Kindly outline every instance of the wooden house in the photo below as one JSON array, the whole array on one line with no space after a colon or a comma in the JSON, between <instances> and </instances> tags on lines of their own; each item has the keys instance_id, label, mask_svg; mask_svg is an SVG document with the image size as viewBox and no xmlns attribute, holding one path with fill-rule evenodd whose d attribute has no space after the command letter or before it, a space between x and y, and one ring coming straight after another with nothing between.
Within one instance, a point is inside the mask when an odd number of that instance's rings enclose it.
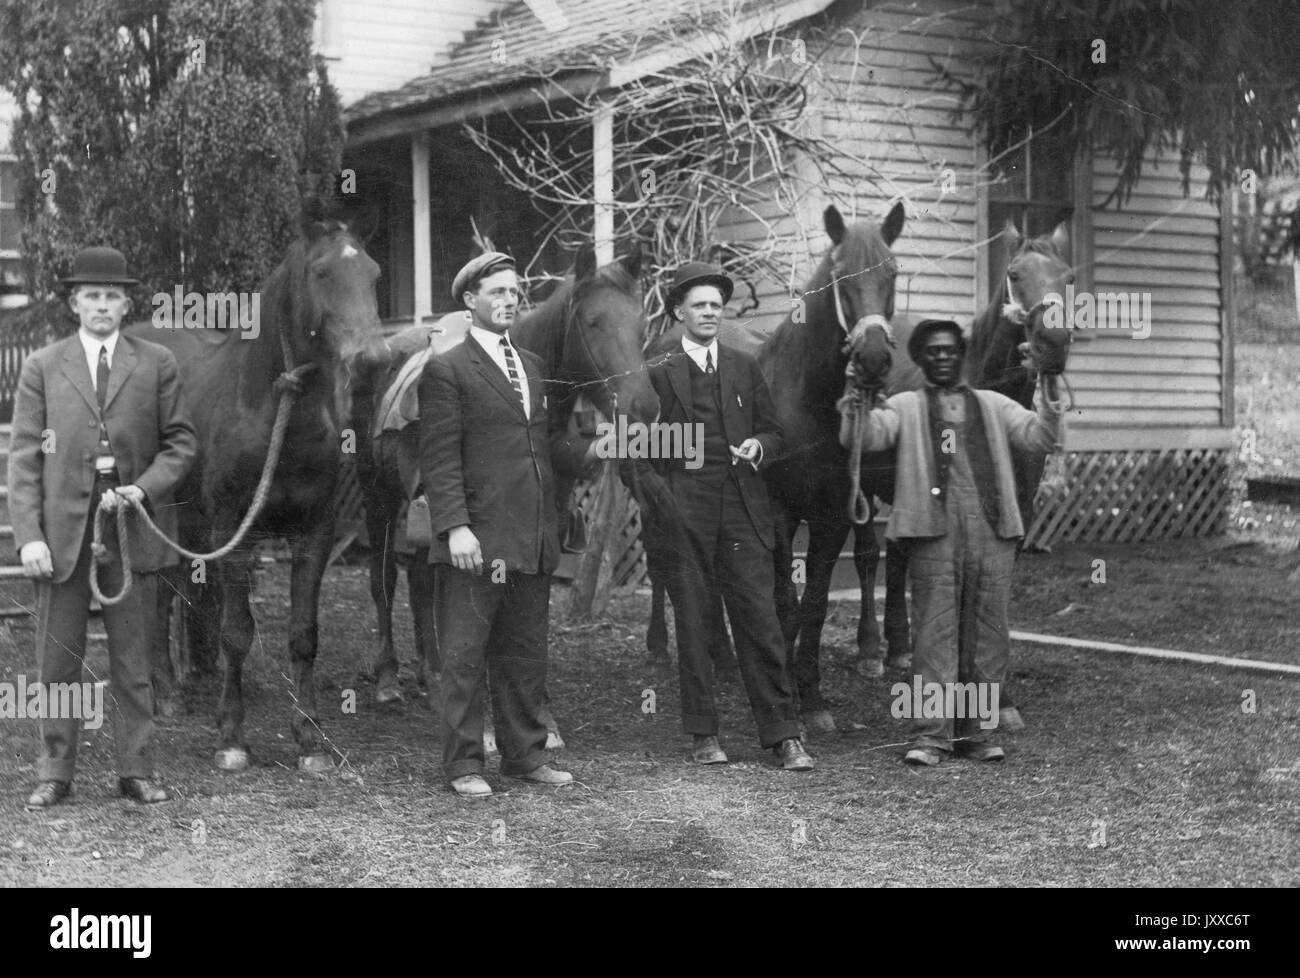
<instances>
[{"instance_id":1,"label":"wooden house","mask_svg":"<svg viewBox=\"0 0 1300 978\"><path fill-rule=\"evenodd\" d=\"M776 32L788 43L805 36L823 41L809 118L820 136L845 149L844 176L806 184L794 209L773 201L770 219L789 230L791 278L760 283L751 325L770 330L789 312L791 293L826 247L819 214L831 202L846 213L882 215L894 199L906 202L907 225L894 247L900 266L898 310L969 320L984 306L1004 271L1003 249L992 239L1008 217L1035 234L1069 223L1079 293L1126 293L1150 301L1150 321L1082 333L1070 363L1074 400L1066 446L1030 535L1038 544L1060 539L1127 540L1223 532L1228 498L1228 460L1233 447L1231 280L1232 216L1199 196L1204 174L1192 172L1192 197L1183 197L1176 160L1153 160L1125 206L1102 206L1114 184L1114 164L1103 155L1063 160L1045 132L1011 155L991 162L966 118L956 118L957 95L936 69L971 79L993 4L927 0L533 0L438 3L432 20L419 0L385 4L325 0L337 26L335 76L347 100L347 166L355 170L361 196L384 217L371 251L385 268L382 310L394 327L451 309L446 283L472 252L470 220L499 245L524 255L541 219L524 195L509 190L461 129L465 122L527 112L566 94L615 91L646 73L689 64L710 32L687 44L675 27L713 17L713 35L736 41ZM718 240L740 242L764 231L738 216L719 221ZM597 205L592 218L599 249L613 255L609 209ZM592 140L608 136L610 119L592 116ZM419 63L404 84L378 85ZM611 175L596 173L597 198ZM566 256L553 254L552 270L561 271Z\"/></svg>"}]
</instances>

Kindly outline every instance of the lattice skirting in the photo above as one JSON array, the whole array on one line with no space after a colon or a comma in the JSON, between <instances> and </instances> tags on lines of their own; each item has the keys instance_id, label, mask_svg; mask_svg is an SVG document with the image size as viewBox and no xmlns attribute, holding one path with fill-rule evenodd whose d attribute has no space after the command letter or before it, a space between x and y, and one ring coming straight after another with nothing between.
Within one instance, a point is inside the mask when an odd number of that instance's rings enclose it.
<instances>
[{"instance_id":1,"label":"lattice skirting","mask_svg":"<svg viewBox=\"0 0 1300 978\"><path fill-rule=\"evenodd\" d=\"M1042 546L1071 541L1126 542L1213 535L1225 532L1229 497L1229 449L1186 449L1085 452L1071 452L1063 457L1063 474L1042 486L1035 518L1027 534L1026 544Z\"/></svg>"}]
</instances>

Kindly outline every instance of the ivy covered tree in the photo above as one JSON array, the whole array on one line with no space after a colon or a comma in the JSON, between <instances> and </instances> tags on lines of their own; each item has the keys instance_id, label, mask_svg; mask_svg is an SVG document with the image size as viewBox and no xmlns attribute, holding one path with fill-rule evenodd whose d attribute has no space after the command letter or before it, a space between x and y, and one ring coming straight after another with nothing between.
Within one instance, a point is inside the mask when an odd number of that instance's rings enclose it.
<instances>
[{"instance_id":1,"label":"ivy covered tree","mask_svg":"<svg viewBox=\"0 0 1300 978\"><path fill-rule=\"evenodd\" d=\"M1300 88L1300 4L1289 0L997 0L997 18L986 30L989 45L978 81L963 84L965 106L972 110L977 128L995 155L1021 142L1029 132L1054 127L1068 154L1077 149L1107 152L1119 164L1110 199L1127 200L1151 154L1171 153L1180 164L1185 194L1190 191L1191 163L1201 161L1208 167L1207 195L1214 200L1250 170L1261 177L1290 165L1294 155Z\"/></svg>"},{"instance_id":2,"label":"ivy covered tree","mask_svg":"<svg viewBox=\"0 0 1300 978\"><path fill-rule=\"evenodd\" d=\"M124 251L143 284L136 299L180 285L194 291L245 291L256 287L298 230L303 209L321 208L332 194L340 163L343 134L338 97L312 48L313 0L0 0L0 85L12 92L20 108L12 140L20 171L18 202L24 225L22 248L30 291L39 300L48 297L79 247L108 243Z\"/></svg>"}]
</instances>

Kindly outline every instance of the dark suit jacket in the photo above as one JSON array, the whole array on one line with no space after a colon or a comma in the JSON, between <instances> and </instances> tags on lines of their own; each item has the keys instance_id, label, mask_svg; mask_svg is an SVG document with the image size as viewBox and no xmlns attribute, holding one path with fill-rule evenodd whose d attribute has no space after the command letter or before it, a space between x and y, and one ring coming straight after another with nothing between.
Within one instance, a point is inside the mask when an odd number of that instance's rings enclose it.
<instances>
[{"instance_id":1,"label":"dark suit jacket","mask_svg":"<svg viewBox=\"0 0 1300 978\"><path fill-rule=\"evenodd\" d=\"M45 541L51 550L55 583L65 581L75 568L89 515L95 476L94 460L99 430L97 399L82 345L76 334L30 354L23 366L16 396L8 475L10 509L17 549L32 541ZM197 450L196 434L180 395L177 363L172 353L163 346L120 333L115 349L105 407L105 421L122 484L135 484L145 491L149 511L162 530L174 539L177 532L172 491L190 470ZM133 570L153 571L176 562L178 554L141 525L139 520L128 516L130 557Z\"/></svg>"},{"instance_id":2,"label":"dark suit jacket","mask_svg":"<svg viewBox=\"0 0 1300 978\"><path fill-rule=\"evenodd\" d=\"M759 470L775 461L784 450L783 432L768 388L755 358L748 354L718 343L718 367L724 432L729 445L738 446L749 437L757 438L763 449ZM689 357L678 344L666 359L650 366L650 379L660 401L660 422L694 423ZM774 527L766 485L760 475L746 462L731 467L747 512L757 534L769 550L775 546ZM658 460L655 467L671 481L682 474L680 464L669 460Z\"/></svg>"},{"instance_id":3,"label":"dark suit jacket","mask_svg":"<svg viewBox=\"0 0 1300 978\"><path fill-rule=\"evenodd\" d=\"M550 574L556 568L560 555L551 436L543 394L542 361L532 353L515 347L529 383L531 417L527 417L507 377L471 334L463 343L442 354L429 357L419 383L420 471L429 506L434 542L429 556L430 563L451 563L446 535L457 526L468 525L480 541L486 574L500 558L507 571ZM575 475L588 441L557 450L556 461L564 471Z\"/></svg>"}]
</instances>

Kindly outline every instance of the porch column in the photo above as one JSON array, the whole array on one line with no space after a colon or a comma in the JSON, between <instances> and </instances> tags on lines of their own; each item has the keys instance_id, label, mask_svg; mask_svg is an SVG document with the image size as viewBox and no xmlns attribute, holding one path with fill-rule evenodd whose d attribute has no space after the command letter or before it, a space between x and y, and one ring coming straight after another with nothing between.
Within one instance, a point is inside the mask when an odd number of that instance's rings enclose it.
<instances>
[{"instance_id":1,"label":"porch column","mask_svg":"<svg viewBox=\"0 0 1300 978\"><path fill-rule=\"evenodd\" d=\"M595 208L594 213L594 246L597 267L614 261L614 199L613 126L614 110L602 102L593 113L593 180Z\"/></svg>"},{"instance_id":2,"label":"porch column","mask_svg":"<svg viewBox=\"0 0 1300 978\"><path fill-rule=\"evenodd\" d=\"M411 157L413 200L413 306L414 320L417 324L433 316L430 206L430 148L429 131L423 130L412 135L410 151Z\"/></svg>"}]
</instances>

